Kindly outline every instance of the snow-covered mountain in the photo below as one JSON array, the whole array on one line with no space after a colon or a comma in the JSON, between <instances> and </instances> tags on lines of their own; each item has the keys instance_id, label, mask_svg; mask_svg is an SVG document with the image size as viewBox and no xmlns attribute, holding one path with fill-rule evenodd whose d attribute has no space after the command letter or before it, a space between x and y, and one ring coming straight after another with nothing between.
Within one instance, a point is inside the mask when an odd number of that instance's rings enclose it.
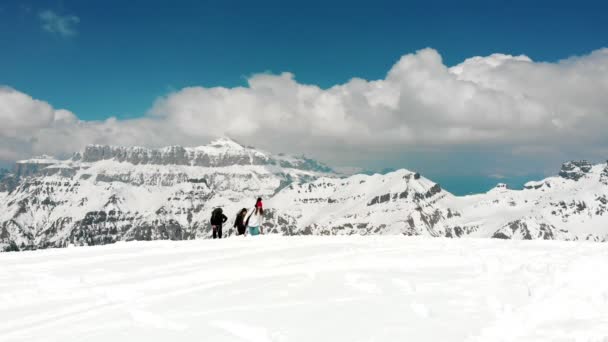
<instances>
[{"instance_id":1,"label":"snow-covered mountain","mask_svg":"<svg viewBox=\"0 0 608 342\"><path fill-rule=\"evenodd\" d=\"M524 190L511 190L501 183L487 193L461 197L455 196L444 190L437 184L413 172L401 170L383 175L357 175L345 179L323 178L304 184L292 184L274 196L270 203L281 212L276 222L278 226L291 226L287 233L306 234L395 234L458 237L487 237L509 239L544 239L608 241L608 164L592 165L584 161L564 163L558 176L526 184Z\"/></svg>"},{"instance_id":2,"label":"snow-covered mountain","mask_svg":"<svg viewBox=\"0 0 608 342\"><path fill-rule=\"evenodd\" d=\"M526 184L526 190L514 191L500 185L485 194L456 197L414 171L400 170L383 175L356 175L344 178L321 163L306 158L272 154L241 145L229 139L220 139L206 146L187 148L175 146L158 149L134 147L89 146L68 160L59 160L46 156L18 162L13 172L0 174L0 249L31 249L75 245L99 245L124 240L182 239L205 238L209 236L208 219L213 208L222 205L231 220L238 209L251 207L258 196L263 197L268 208L264 228L268 231L285 235L394 234L458 237L471 236L478 237L607 241L608 234L608 166L577 162L565 163L558 176Z\"/></svg>"},{"instance_id":3,"label":"snow-covered mountain","mask_svg":"<svg viewBox=\"0 0 608 342\"><path fill-rule=\"evenodd\" d=\"M485 194L462 197L452 204L462 215L453 221L455 226L459 226L471 231L470 236L512 239L546 239L608 241L608 164L593 165L585 161L564 162L558 176L547 178L543 180L525 183L524 190L515 191L507 189L503 186L498 186Z\"/></svg>"},{"instance_id":4,"label":"snow-covered mountain","mask_svg":"<svg viewBox=\"0 0 608 342\"><path fill-rule=\"evenodd\" d=\"M304 182L332 172L329 167L308 159L270 154L242 146L230 140L222 139L205 146L194 148L171 147L156 149L89 146L69 160L59 161L47 156L18 162L13 175L5 177L4 191L0 192L0 241L5 244L15 244L20 248L40 248L72 244L104 244L120 240L187 239L207 236L209 229L207 224L210 211L217 205L236 210L237 206L247 206L258 196L269 198L282 188L293 182ZM19 182L8 182L15 179Z\"/></svg>"}]
</instances>

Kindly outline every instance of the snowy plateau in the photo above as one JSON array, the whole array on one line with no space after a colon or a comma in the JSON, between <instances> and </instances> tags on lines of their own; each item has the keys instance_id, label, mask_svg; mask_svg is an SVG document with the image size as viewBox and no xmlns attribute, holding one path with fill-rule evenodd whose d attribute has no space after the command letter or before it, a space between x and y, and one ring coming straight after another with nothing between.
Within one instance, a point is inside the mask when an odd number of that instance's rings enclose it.
<instances>
[{"instance_id":1,"label":"snowy plateau","mask_svg":"<svg viewBox=\"0 0 608 342\"><path fill-rule=\"evenodd\" d=\"M52 249L0 254L0 340L4 342L211 341L257 342L318 341L338 342L381 341L454 341L477 342L511 341L524 342L608 342L608 248L602 243L535 240L458 239L399 236L266 236L232 237L220 240L125 242L101 246Z\"/></svg>"},{"instance_id":2,"label":"snowy plateau","mask_svg":"<svg viewBox=\"0 0 608 342\"><path fill-rule=\"evenodd\" d=\"M46 156L17 162L13 172L0 172L0 250L29 250L53 247L96 245L135 240L186 240L210 237L209 216L214 207L222 206L230 219L225 230L226 235L232 234L232 222L238 209L251 207L258 196L263 197L266 209L264 228L266 233L286 235L398 235L460 238L477 237L509 239L584 240L604 242L608 239L608 165L576 161L564 163L558 175L526 184L524 190L511 190L500 184L487 193L458 197L418 173L402 169L386 174L342 176L323 164L307 158L273 154L241 145L230 139L219 139L205 146L190 148L175 146L157 149L92 145L65 161Z\"/></svg>"}]
</instances>

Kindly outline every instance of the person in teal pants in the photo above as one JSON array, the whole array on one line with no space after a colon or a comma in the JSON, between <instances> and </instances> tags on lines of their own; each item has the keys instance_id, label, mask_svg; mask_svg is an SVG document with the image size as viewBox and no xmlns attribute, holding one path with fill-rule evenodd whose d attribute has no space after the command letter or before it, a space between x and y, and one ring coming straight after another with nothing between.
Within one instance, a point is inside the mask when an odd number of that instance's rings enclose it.
<instances>
[{"instance_id":1,"label":"person in teal pants","mask_svg":"<svg viewBox=\"0 0 608 342\"><path fill-rule=\"evenodd\" d=\"M264 213L262 199L258 198L256 202L255 206L251 211L247 219L247 224L250 235L254 236L258 235L263 234L262 224L263 222L263 217Z\"/></svg>"}]
</instances>

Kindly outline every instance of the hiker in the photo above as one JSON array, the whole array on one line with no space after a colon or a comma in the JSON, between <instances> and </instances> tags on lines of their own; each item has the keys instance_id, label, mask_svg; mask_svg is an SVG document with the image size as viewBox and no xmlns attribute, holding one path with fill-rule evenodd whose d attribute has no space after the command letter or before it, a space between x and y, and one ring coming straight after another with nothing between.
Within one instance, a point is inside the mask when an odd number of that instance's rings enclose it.
<instances>
[{"instance_id":1,"label":"hiker","mask_svg":"<svg viewBox=\"0 0 608 342\"><path fill-rule=\"evenodd\" d=\"M228 219L223 213L223 212L222 208L217 208L213 210L210 222L212 227L213 233L213 239L215 239L219 237L221 240L222 236L222 226Z\"/></svg>"},{"instance_id":2,"label":"hiker","mask_svg":"<svg viewBox=\"0 0 608 342\"><path fill-rule=\"evenodd\" d=\"M246 218L247 210L248 209L244 208L237 214L233 227L237 229L237 235L244 235L246 231L247 226L246 228L245 222Z\"/></svg>"},{"instance_id":3,"label":"hiker","mask_svg":"<svg viewBox=\"0 0 608 342\"><path fill-rule=\"evenodd\" d=\"M263 207L262 199L258 198L254 207L248 217L246 221L246 225L249 230L249 234L253 236L263 234L262 224L264 212Z\"/></svg>"}]
</instances>

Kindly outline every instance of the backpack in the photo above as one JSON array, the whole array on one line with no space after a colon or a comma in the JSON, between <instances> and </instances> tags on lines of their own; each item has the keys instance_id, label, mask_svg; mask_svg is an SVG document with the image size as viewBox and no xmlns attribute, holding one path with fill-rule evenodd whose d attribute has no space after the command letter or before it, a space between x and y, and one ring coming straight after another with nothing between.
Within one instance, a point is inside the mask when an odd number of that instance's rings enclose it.
<instances>
[{"instance_id":1,"label":"backpack","mask_svg":"<svg viewBox=\"0 0 608 342\"><path fill-rule=\"evenodd\" d=\"M235 222L235 227L240 227L244 226L245 222L245 215L242 215L242 212L240 212L236 215ZM246 211L246 208L244 208L242 209Z\"/></svg>"},{"instance_id":2,"label":"backpack","mask_svg":"<svg viewBox=\"0 0 608 342\"><path fill-rule=\"evenodd\" d=\"M211 220L210 220L212 225L217 225L222 224L222 216L221 218L222 213L222 209L221 208L217 208L215 209L214 209L211 216Z\"/></svg>"}]
</instances>

